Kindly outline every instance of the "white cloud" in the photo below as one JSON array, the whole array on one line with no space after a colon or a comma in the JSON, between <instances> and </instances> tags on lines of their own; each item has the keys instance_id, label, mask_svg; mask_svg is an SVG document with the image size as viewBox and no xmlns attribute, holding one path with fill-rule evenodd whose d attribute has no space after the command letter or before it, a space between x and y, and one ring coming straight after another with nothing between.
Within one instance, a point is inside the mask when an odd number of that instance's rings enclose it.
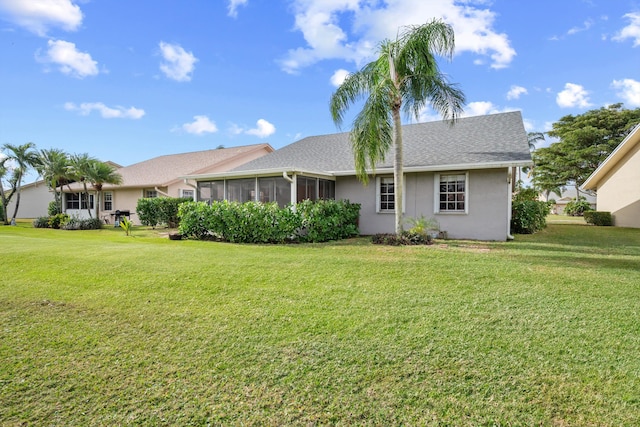
<instances>
[{"instance_id":1,"label":"white cloud","mask_svg":"<svg viewBox=\"0 0 640 427\"><path fill-rule=\"evenodd\" d=\"M353 62L359 67L372 58L378 43L385 38L391 39L396 36L399 28L403 26L420 24L441 17L454 28L456 39L456 53L469 52L489 58L492 68L502 68L507 67L516 54L506 34L496 32L493 27L496 14L488 9L482 9L472 6L471 2L457 2L453 0L395 0L384 5L380 2L364 2L357 0L294 0L293 5L295 12L295 29L303 33L307 46L291 50L280 63L284 71L294 73L305 67L325 59L342 59ZM476 6L485 3L475 1ZM352 23L351 27L347 27L344 23Z\"/></svg>"},{"instance_id":2,"label":"white cloud","mask_svg":"<svg viewBox=\"0 0 640 427\"><path fill-rule=\"evenodd\" d=\"M97 62L91 58L90 54L78 51L74 43L61 40L49 40L47 53L42 56L36 53L36 57L40 62L56 64L62 73L78 78L82 78L99 74Z\"/></svg>"},{"instance_id":3,"label":"white cloud","mask_svg":"<svg viewBox=\"0 0 640 427\"><path fill-rule=\"evenodd\" d=\"M477 101L468 103L465 107L463 116L477 116L482 115L493 114L511 110L501 110L496 106L492 103L488 101Z\"/></svg>"},{"instance_id":4,"label":"white cloud","mask_svg":"<svg viewBox=\"0 0 640 427\"><path fill-rule=\"evenodd\" d=\"M625 14L624 17L630 20L630 24L622 29L612 40L619 41L623 41L629 38L634 40L633 46L636 47L640 46L640 12L638 12Z\"/></svg>"},{"instance_id":5,"label":"white cloud","mask_svg":"<svg viewBox=\"0 0 640 427\"><path fill-rule=\"evenodd\" d=\"M75 4L73 0L0 0L0 12L4 11L13 22L40 36L45 36L49 28L54 27L58 27L68 31L74 31L78 29L82 22L83 16L79 6Z\"/></svg>"},{"instance_id":6,"label":"white cloud","mask_svg":"<svg viewBox=\"0 0 640 427\"><path fill-rule=\"evenodd\" d=\"M245 133L247 134L256 136L260 138L265 138L275 133L276 129L274 125L263 119L259 119L257 122L257 127L252 129L246 130Z\"/></svg>"},{"instance_id":7,"label":"white cloud","mask_svg":"<svg viewBox=\"0 0 640 427\"><path fill-rule=\"evenodd\" d=\"M565 83L565 89L557 94L556 99L557 105L563 108L569 108L574 107L587 108L592 105L589 101L588 93L590 93L584 89L583 86L571 83Z\"/></svg>"},{"instance_id":8,"label":"white cloud","mask_svg":"<svg viewBox=\"0 0 640 427\"><path fill-rule=\"evenodd\" d=\"M344 81L349 74L350 73L346 70L342 69L339 69L334 72L330 79L331 84L336 87L340 86Z\"/></svg>"},{"instance_id":9,"label":"white cloud","mask_svg":"<svg viewBox=\"0 0 640 427\"><path fill-rule=\"evenodd\" d=\"M207 133L214 133L218 131L216 124L210 120L207 116L201 115L196 115L193 122L183 124L182 129L188 133L198 135L203 135Z\"/></svg>"},{"instance_id":10,"label":"white cloud","mask_svg":"<svg viewBox=\"0 0 640 427\"><path fill-rule=\"evenodd\" d=\"M102 117L108 119L115 118L138 119L142 118L145 114L144 110L133 107L126 108L121 106L111 107L106 106L105 104L100 102L75 104L76 103L68 102L64 104L64 108L69 111L75 111L82 115L88 115L94 111L98 111Z\"/></svg>"},{"instance_id":11,"label":"white cloud","mask_svg":"<svg viewBox=\"0 0 640 427\"><path fill-rule=\"evenodd\" d=\"M570 29L567 33L568 35L572 35L580 32L587 31L593 25L593 21L592 20L588 20L584 22L582 27L574 27Z\"/></svg>"},{"instance_id":12,"label":"white cloud","mask_svg":"<svg viewBox=\"0 0 640 427\"><path fill-rule=\"evenodd\" d=\"M274 125L267 121L263 119L259 119L256 123L256 128L247 129L233 123L230 125L228 130L230 134L235 135L245 134L250 135L256 136L260 138L265 138L275 133L276 129Z\"/></svg>"},{"instance_id":13,"label":"white cloud","mask_svg":"<svg viewBox=\"0 0 640 427\"><path fill-rule=\"evenodd\" d=\"M199 60L191 53L184 50L180 45L160 42L159 45L164 62L160 66L161 71L169 78L178 81L190 81L192 76L191 75L195 67L195 63Z\"/></svg>"},{"instance_id":14,"label":"white cloud","mask_svg":"<svg viewBox=\"0 0 640 427\"><path fill-rule=\"evenodd\" d=\"M229 0L228 11L228 16L233 17L233 18L237 17L237 10L239 6L246 6L248 0Z\"/></svg>"},{"instance_id":15,"label":"white cloud","mask_svg":"<svg viewBox=\"0 0 640 427\"><path fill-rule=\"evenodd\" d=\"M627 106L636 107L640 107L640 82L632 79L625 79L621 80L614 80L612 83L612 87L619 90L618 95L623 99Z\"/></svg>"},{"instance_id":16,"label":"white cloud","mask_svg":"<svg viewBox=\"0 0 640 427\"><path fill-rule=\"evenodd\" d=\"M506 96L508 100L519 99L521 95L525 95L529 93L528 92L527 89L521 86L513 85L512 85Z\"/></svg>"}]
</instances>

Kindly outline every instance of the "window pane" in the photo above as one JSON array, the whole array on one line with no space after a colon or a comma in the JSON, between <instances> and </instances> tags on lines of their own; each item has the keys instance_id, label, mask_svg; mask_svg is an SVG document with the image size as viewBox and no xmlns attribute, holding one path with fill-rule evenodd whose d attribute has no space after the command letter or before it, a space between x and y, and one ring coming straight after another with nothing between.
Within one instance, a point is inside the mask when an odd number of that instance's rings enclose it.
<instances>
[{"instance_id":1,"label":"window pane","mask_svg":"<svg viewBox=\"0 0 640 427\"><path fill-rule=\"evenodd\" d=\"M254 200L255 196L255 179L238 179L227 181L228 193L228 201L237 201L241 203Z\"/></svg>"},{"instance_id":2,"label":"window pane","mask_svg":"<svg viewBox=\"0 0 640 427\"><path fill-rule=\"evenodd\" d=\"M440 211L465 212L465 206L466 180L466 175L440 175L440 181L439 188L440 192L439 196L440 206Z\"/></svg>"}]
</instances>

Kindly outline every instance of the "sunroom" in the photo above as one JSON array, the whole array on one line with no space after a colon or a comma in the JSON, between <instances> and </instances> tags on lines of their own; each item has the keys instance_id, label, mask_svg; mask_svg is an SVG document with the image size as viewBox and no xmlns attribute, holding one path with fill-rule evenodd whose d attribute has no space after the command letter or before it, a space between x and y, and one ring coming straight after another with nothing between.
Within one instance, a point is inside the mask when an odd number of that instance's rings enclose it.
<instances>
[{"instance_id":1,"label":"sunroom","mask_svg":"<svg viewBox=\"0 0 640 427\"><path fill-rule=\"evenodd\" d=\"M254 201L265 203L276 201L281 208L293 203L297 203L306 200L335 199L335 178L326 174L292 170L286 171L252 171L249 176L246 171L233 173L185 176L185 182L196 181L196 188L197 200L209 203L224 200L241 202Z\"/></svg>"}]
</instances>

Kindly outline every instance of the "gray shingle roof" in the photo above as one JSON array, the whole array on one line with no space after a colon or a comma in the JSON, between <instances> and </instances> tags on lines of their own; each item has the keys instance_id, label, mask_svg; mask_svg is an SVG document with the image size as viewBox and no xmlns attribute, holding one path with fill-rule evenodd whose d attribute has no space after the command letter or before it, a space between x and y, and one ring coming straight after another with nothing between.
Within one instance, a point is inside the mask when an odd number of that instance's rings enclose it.
<instances>
[{"instance_id":1,"label":"gray shingle roof","mask_svg":"<svg viewBox=\"0 0 640 427\"><path fill-rule=\"evenodd\" d=\"M507 112L498 114L461 118L451 127L448 122L440 121L407 125L403 126L404 167L421 168L432 168L451 165L461 166L482 165L494 163L507 163L516 165L531 162L531 157L526 133L520 112ZM293 168L301 170L337 173L347 173L355 170L353 156L348 132L308 137L293 143L265 156L233 169L233 172ZM376 169L392 168L393 153L389 151L384 162L377 165Z\"/></svg>"}]
</instances>

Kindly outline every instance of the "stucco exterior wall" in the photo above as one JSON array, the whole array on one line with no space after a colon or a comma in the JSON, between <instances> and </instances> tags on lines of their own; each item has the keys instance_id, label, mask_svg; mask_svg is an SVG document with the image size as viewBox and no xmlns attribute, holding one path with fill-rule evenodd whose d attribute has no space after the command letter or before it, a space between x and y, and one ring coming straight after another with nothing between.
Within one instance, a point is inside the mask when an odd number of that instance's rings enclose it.
<instances>
[{"instance_id":1,"label":"stucco exterior wall","mask_svg":"<svg viewBox=\"0 0 640 427\"><path fill-rule=\"evenodd\" d=\"M435 213L434 204L436 188L434 184L435 173L410 173L405 175L405 218L424 216L428 218L434 217L438 220L441 230L447 231L449 238L460 239L491 240L504 241L508 238L510 207L510 185L508 181L508 169L478 170L468 171L468 213ZM364 235L394 232L394 213L376 213L376 181L374 177L366 188L354 177L338 177L336 183L336 199L348 199L352 202L361 204L360 223L360 232ZM453 171L458 173L463 171Z\"/></svg>"},{"instance_id":2,"label":"stucco exterior wall","mask_svg":"<svg viewBox=\"0 0 640 427\"><path fill-rule=\"evenodd\" d=\"M640 228L640 144L636 144L634 148L625 155L598 185L597 194L597 210L602 211L608 211L612 213L614 226Z\"/></svg>"},{"instance_id":3,"label":"stucco exterior wall","mask_svg":"<svg viewBox=\"0 0 640 427\"><path fill-rule=\"evenodd\" d=\"M17 218L24 219L33 219L39 217L48 215L48 206L50 202L54 200L54 194L48 188L44 182L40 181L22 186L20 201ZM14 195L8 207L7 212L8 219L12 217L15 209L16 199L16 195Z\"/></svg>"}]
</instances>

